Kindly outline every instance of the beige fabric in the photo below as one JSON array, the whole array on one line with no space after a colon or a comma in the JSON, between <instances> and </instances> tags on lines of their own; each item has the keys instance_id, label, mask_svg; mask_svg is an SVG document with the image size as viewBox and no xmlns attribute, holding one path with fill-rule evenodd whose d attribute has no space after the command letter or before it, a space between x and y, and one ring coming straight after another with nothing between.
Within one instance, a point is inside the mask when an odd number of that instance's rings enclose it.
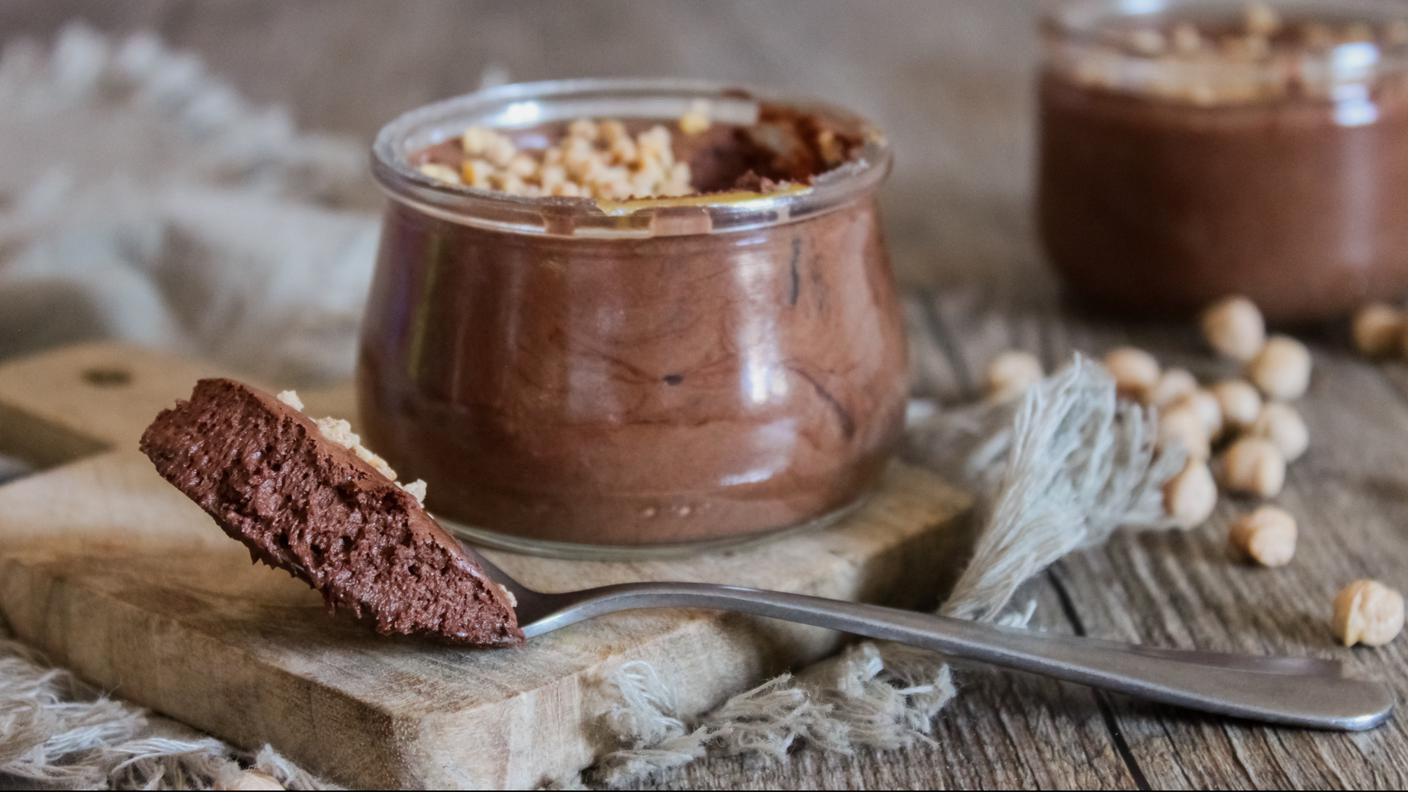
<instances>
[{"instance_id":1,"label":"beige fabric","mask_svg":"<svg viewBox=\"0 0 1408 792\"><path fill-rule=\"evenodd\" d=\"M317 381L350 376L358 320L373 263L377 230L373 214L342 208L351 195L367 189L363 145L297 133L281 109L252 107L189 55L169 51L148 35L113 42L81 26L69 26L48 49L22 40L6 47L0 65L0 215L0 357L91 338L119 338L216 360L241 372L283 382Z\"/></svg>"}]
</instances>

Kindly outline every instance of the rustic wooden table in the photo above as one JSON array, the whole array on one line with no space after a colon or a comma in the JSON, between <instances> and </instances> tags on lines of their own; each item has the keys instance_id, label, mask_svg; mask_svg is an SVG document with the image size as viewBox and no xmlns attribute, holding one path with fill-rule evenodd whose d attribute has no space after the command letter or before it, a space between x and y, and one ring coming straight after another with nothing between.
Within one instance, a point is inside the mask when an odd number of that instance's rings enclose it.
<instances>
[{"instance_id":1,"label":"rustic wooden table","mask_svg":"<svg viewBox=\"0 0 1408 792\"><path fill-rule=\"evenodd\" d=\"M252 99L286 104L303 127L369 137L390 116L424 101L472 89L490 65L521 79L604 74L678 74L744 81L824 96L865 110L890 128L900 157L884 200L897 272L905 289L915 352L915 392L950 403L974 397L985 360L1005 347L1029 348L1053 366L1078 349L1096 354L1117 343L1136 342L1208 378L1222 373L1187 325L1124 325L1079 315L1064 307L1040 264L1028 217L1033 4L977 2L562 3L164 2L86 3L41 0L0 4L0 37L48 36L76 16L110 32L149 29L199 53ZM1238 565L1225 550L1226 523L1251 504L1224 500L1210 524L1196 531L1125 537L1063 560L1029 587L1043 629L1183 647L1306 654L1344 659L1356 673L1388 679L1408 698L1408 639L1375 651L1335 648L1327 627L1330 601L1342 583L1372 575L1404 589L1408 578L1408 365L1369 366L1351 354L1340 328L1309 328L1317 365L1313 389L1301 405L1315 439L1310 453L1293 467L1280 502L1300 519L1303 538L1294 564L1276 571ZM1401 787L1408 783L1408 740L1402 715L1368 735L1326 734L1225 722L1011 674L971 673L962 677L963 693L938 722L933 744L897 754L844 757L801 752L786 767L724 759L697 764L667 785L692 788L1201 787Z\"/></svg>"}]
</instances>

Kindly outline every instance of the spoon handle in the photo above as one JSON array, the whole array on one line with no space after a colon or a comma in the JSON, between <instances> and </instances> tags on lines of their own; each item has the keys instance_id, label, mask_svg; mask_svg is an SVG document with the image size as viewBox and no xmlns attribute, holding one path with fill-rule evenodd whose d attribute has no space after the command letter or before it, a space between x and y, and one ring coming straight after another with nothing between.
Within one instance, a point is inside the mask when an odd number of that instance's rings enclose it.
<instances>
[{"instance_id":1,"label":"spoon handle","mask_svg":"<svg viewBox=\"0 0 1408 792\"><path fill-rule=\"evenodd\" d=\"M731 586L685 583L646 583L618 585L567 594L545 595L555 606L550 614L524 627L530 637L606 613L643 608L697 608L730 611L806 624L929 649L953 658L1010 668L1205 712L1273 723L1334 730L1367 730L1386 721L1396 701L1387 685L1340 676L1334 662L1157 649L1086 638L1048 634L866 604Z\"/></svg>"}]
</instances>

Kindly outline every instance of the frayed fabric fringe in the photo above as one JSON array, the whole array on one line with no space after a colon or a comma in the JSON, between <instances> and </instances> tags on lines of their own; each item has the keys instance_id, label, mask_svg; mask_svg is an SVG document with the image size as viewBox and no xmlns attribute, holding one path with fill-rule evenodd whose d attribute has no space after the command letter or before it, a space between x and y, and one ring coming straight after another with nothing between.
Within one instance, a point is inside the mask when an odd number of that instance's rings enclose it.
<instances>
[{"instance_id":1,"label":"frayed fabric fringe","mask_svg":"<svg viewBox=\"0 0 1408 792\"><path fill-rule=\"evenodd\" d=\"M1113 382L1101 368L1078 357L1015 404L983 404L927 418L909 432L914 454L976 490L987 516L973 556L940 613L957 617L1025 627L1034 612L1034 602L1016 610L1008 607L1019 586L1074 549L1104 542L1117 528L1154 529L1173 527L1163 510L1161 486L1183 465L1183 454L1155 451L1156 417L1133 404L1117 401ZM572 783L624 787L671 772L707 755L745 755L778 761L797 745L823 751L892 750L931 740L936 715L958 694L950 667L935 653L897 644L864 641L794 677L786 674L736 696L695 724L687 724L676 715L673 696L650 665L625 663L608 682L619 695L601 723L622 745Z\"/></svg>"}]
</instances>

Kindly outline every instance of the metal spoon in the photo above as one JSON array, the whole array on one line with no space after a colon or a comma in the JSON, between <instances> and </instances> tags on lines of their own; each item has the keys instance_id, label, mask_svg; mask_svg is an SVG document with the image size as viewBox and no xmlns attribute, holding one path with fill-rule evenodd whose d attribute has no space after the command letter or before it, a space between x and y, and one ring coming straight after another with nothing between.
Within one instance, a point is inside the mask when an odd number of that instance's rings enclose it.
<instances>
[{"instance_id":1,"label":"metal spoon","mask_svg":"<svg viewBox=\"0 0 1408 792\"><path fill-rule=\"evenodd\" d=\"M1382 683L1345 677L1338 661L1160 649L1095 639L1047 634L879 606L735 586L670 582L622 584L561 593L543 593L527 588L468 547L492 579L509 590L517 601L516 611L525 635L531 639L593 617L626 610L660 608L694 608L730 611L800 623L931 649L955 660L974 661L1034 673L1149 700L1227 716L1311 728L1358 731L1377 727L1389 717L1396 701L1392 690Z\"/></svg>"}]
</instances>

